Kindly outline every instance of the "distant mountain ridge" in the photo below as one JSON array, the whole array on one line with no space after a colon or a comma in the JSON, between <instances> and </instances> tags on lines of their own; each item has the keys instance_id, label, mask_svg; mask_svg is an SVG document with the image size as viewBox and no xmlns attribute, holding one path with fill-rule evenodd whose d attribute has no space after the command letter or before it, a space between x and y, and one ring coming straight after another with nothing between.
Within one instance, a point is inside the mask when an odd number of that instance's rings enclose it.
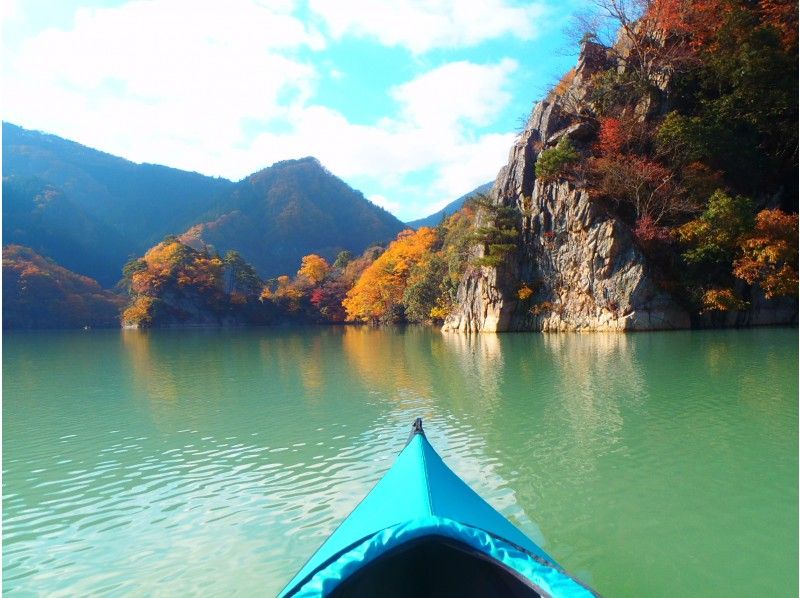
<instances>
[{"instance_id":1,"label":"distant mountain ridge","mask_svg":"<svg viewBox=\"0 0 800 598\"><path fill-rule=\"evenodd\" d=\"M314 253L331 257L341 248L360 253L370 244L391 240L405 225L323 168L317 160L310 158L280 162L237 183L221 178L216 178L157 165L135 163L53 135L24 129L4 121L3 126L3 243L21 243L81 274L86 274L108 288L120 279L122 267L129 257L139 256L169 234L181 235L220 250L236 249L257 267L263 277L296 270L303 254Z\"/></svg>"},{"instance_id":2,"label":"distant mountain ridge","mask_svg":"<svg viewBox=\"0 0 800 598\"><path fill-rule=\"evenodd\" d=\"M467 200L479 194L487 194L491 189L494 182L487 182L446 205L444 208L426 217L405 223L407 226L414 229L418 229L424 226L434 227L440 224L444 218L453 214L462 208Z\"/></svg>"},{"instance_id":3,"label":"distant mountain ridge","mask_svg":"<svg viewBox=\"0 0 800 598\"><path fill-rule=\"evenodd\" d=\"M392 239L406 226L388 212L372 203L322 166L316 158L307 157L299 159L282 161L249 176L237 184L201 222L187 230L181 237L182 241L196 248L208 244L221 253L234 248L265 277L295 273L304 254L315 253L332 260L344 249L358 254L370 245Z\"/></svg>"}]
</instances>

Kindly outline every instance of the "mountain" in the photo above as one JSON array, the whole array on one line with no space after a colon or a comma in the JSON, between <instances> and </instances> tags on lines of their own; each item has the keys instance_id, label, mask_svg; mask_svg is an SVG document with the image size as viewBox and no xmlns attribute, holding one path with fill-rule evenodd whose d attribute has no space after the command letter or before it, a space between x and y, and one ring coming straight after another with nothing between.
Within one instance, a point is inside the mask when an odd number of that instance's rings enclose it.
<instances>
[{"instance_id":1,"label":"mountain","mask_svg":"<svg viewBox=\"0 0 800 598\"><path fill-rule=\"evenodd\" d=\"M9 245L3 249L3 328L59 328L114 327L119 326L120 309L125 302L124 298L103 290L95 280L74 273L48 260L29 248L16 245Z\"/></svg>"},{"instance_id":2,"label":"mountain","mask_svg":"<svg viewBox=\"0 0 800 598\"><path fill-rule=\"evenodd\" d=\"M234 182L152 164L137 164L56 136L29 130L4 122L2 126L2 165L4 181L10 176L9 197L4 184L3 217L4 243L17 242L29 245L70 268L97 279L102 285L109 286L121 278L121 268L128 256L140 254L167 234L184 230L212 207L219 195L233 188Z\"/></svg>"},{"instance_id":3,"label":"mountain","mask_svg":"<svg viewBox=\"0 0 800 598\"><path fill-rule=\"evenodd\" d=\"M438 225L448 216L453 214L462 208L466 201L479 194L488 194L492 188L493 182L488 182L476 188L448 204L440 210L426 217L405 223L407 226L416 230L424 226L430 227L434 227Z\"/></svg>"},{"instance_id":4,"label":"mountain","mask_svg":"<svg viewBox=\"0 0 800 598\"><path fill-rule=\"evenodd\" d=\"M70 200L61 189L37 177L13 177L5 177L2 184L3 208L2 233L4 243L28 246L39 254L58 257L62 265L71 270L90 273L108 286L120 278L120 266L127 258L131 244L114 228L101 222L92 214L83 209Z\"/></svg>"},{"instance_id":5,"label":"mountain","mask_svg":"<svg viewBox=\"0 0 800 598\"><path fill-rule=\"evenodd\" d=\"M316 253L331 259L344 248L358 255L371 244L392 240L405 226L393 216L365 199L361 194L323 168L315 158L279 162L236 183L223 179L151 164L137 164L62 138L3 122L3 243L23 244L77 272L90 276L109 288L121 278L122 267L129 258L141 255L168 235L184 233L183 237L196 246L207 244L222 252L235 248L265 276L295 272L303 255Z\"/></svg>"},{"instance_id":6,"label":"mountain","mask_svg":"<svg viewBox=\"0 0 800 598\"><path fill-rule=\"evenodd\" d=\"M340 251L347 250L357 255L370 245L391 239L406 226L388 212L370 202L360 193L329 172L313 157L284 161L251 175L236 185L200 223L190 228L180 237L183 242L195 248L210 245L221 254L233 248L265 278L296 272L304 255L315 253L332 261Z\"/></svg>"}]
</instances>

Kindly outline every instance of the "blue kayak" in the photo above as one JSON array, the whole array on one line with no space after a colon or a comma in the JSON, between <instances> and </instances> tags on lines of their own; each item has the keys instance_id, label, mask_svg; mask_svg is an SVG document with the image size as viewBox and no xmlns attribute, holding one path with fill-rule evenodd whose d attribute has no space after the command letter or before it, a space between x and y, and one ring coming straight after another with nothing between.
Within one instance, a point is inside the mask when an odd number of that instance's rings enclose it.
<instances>
[{"instance_id":1,"label":"blue kayak","mask_svg":"<svg viewBox=\"0 0 800 598\"><path fill-rule=\"evenodd\" d=\"M421 419L416 419L406 445L388 472L311 557L281 593L280 598L329 596L342 598L457 597L498 596L521 597L588 597L596 594L569 575L543 550L494 509L447 467L428 441L423 431Z\"/></svg>"}]
</instances>

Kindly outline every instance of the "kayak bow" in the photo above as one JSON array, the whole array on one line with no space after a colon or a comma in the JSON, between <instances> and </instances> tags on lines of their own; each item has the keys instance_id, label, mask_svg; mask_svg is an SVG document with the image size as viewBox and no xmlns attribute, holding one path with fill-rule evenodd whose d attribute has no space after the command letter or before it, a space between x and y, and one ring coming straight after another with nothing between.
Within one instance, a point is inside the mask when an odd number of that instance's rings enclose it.
<instances>
[{"instance_id":1,"label":"kayak bow","mask_svg":"<svg viewBox=\"0 0 800 598\"><path fill-rule=\"evenodd\" d=\"M445 465L428 441L419 418L414 423L408 442L387 473L308 561L280 594L281 598L331 596L338 598L436 596L584 597L596 595L566 573L551 557L486 502Z\"/></svg>"}]
</instances>

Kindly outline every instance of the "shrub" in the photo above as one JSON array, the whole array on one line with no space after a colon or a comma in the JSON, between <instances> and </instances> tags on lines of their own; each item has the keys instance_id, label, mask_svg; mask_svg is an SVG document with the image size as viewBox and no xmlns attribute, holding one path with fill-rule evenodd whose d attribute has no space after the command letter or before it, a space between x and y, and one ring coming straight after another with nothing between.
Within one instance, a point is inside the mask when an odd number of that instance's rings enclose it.
<instances>
[{"instance_id":1,"label":"shrub","mask_svg":"<svg viewBox=\"0 0 800 598\"><path fill-rule=\"evenodd\" d=\"M560 176L564 174L567 166L576 162L580 159L580 155L575 149L571 141L567 136L563 136L558 142L556 147L542 151L539 156L535 164L536 177L546 182L554 181Z\"/></svg>"}]
</instances>

